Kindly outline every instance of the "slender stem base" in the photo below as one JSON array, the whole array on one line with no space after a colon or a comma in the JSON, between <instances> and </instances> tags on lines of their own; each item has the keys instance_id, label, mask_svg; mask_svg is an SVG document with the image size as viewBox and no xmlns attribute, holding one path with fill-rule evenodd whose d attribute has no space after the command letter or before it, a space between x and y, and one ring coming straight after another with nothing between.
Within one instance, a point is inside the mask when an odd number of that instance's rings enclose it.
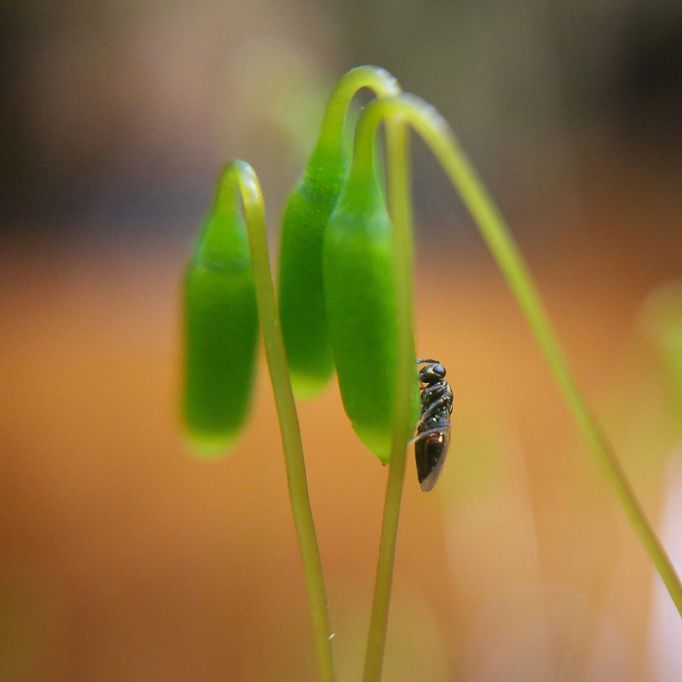
<instances>
[{"instance_id":1,"label":"slender stem base","mask_svg":"<svg viewBox=\"0 0 682 682\"><path fill-rule=\"evenodd\" d=\"M242 161L233 161L223 175L226 192L233 191L236 184L241 195L246 221L260 323L279 421L285 461L289 495L303 566L313 628L319 681L333 682L334 676L331 641L332 637L325 586L319 550L310 503L300 431L282 336L278 310L275 300L269 261L265 222L264 203L258 178L250 165Z\"/></svg>"},{"instance_id":2,"label":"slender stem base","mask_svg":"<svg viewBox=\"0 0 682 682\"><path fill-rule=\"evenodd\" d=\"M405 469L406 445L411 435L410 414L410 393L414 386L416 368L411 339L412 319L412 235L409 178L408 128L398 115L387 122L387 153L390 212L393 228L394 278L395 282L398 350L397 357L396 398L391 455L384 507L378 562L363 676L363 682L378 682L381 678L386 640L400 509Z\"/></svg>"}]
</instances>

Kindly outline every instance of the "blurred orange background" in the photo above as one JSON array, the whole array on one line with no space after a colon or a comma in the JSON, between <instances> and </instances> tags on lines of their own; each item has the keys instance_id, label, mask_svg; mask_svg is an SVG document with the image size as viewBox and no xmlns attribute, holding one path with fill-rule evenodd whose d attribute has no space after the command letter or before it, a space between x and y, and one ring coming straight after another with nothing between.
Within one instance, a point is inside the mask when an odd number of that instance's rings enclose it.
<instances>
[{"instance_id":1,"label":"blurred orange background","mask_svg":"<svg viewBox=\"0 0 682 682\"><path fill-rule=\"evenodd\" d=\"M180 358L179 286L188 250L208 207L217 170L229 157L247 158L262 176L275 256L280 208L311 147L327 93L338 76L355 63L378 62L446 114L498 199L522 247L578 377L674 561L682 568L681 409L646 313L656 289L682 276L679 12L653 4L531 3L433 3L418 11L409 3L216 3L7 3L0 32L6 90L0 278L0 681L313 680L314 672L306 597L288 502L276 416L262 356L250 425L231 456L213 464L192 460L184 445L177 414ZM526 326L463 209L423 147L415 142L416 332L419 353L442 359L456 394L451 449L441 482L429 496L419 492L411 461L406 479L384 680L682 680L681 624L603 476L588 454ZM332 384L319 399L299 406L312 500L327 579L340 681L358 679L368 623L386 471L356 440Z\"/></svg>"}]
</instances>

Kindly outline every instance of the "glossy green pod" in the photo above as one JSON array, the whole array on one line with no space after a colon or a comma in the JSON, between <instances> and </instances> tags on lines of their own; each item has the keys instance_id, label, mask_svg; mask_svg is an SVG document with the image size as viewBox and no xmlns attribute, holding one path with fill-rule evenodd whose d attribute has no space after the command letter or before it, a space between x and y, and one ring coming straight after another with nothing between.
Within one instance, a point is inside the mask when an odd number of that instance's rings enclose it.
<instances>
[{"instance_id":1,"label":"glossy green pod","mask_svg":"<svg viewBox=\"0 0 682 682\"><path fill-rule=\"evenodd\" d=\"M224 206L217 203L198 239L184 279L184 420L192 449L199 457L212 458L222 455L229 449L245 423L252 390L257 339L258 321L254 286L244 221L231 197ZM230 194L235 190L220 190Z\"/></svg>"},{"instance_id":2,"label":"glossy green pod","mask_svg":"<svg viewBox=\"0 0 682 682\"><path fill-rule=\"evenodd\" d=\"M288 199L284 212L280 253L279 282L279 300L282 329L293 387L297 397L306 398L315 395L326 383L333 371L333 358L329 343L322 283L322 254L324 230L335 204L346 173L347 157L341 147L326 149L319 149L302 178Z\"/></svg>"},{"instance_id":3,"label":"glossy green pod","mask_svg":"<svg viewBox=\"0 0 682 682\"><path fill-rule=\"evenodd\" d=\"M339 81L328 102L317 143L303 176L288 198L283 217L279 269L279 303L283 335L294 392L298 398L310 398L320 391L331 376L334 366L326 317L323 284L322 259L324 231L346 178L349 164L349 155L345 126L348 108L355 93L364 86L370 88L379 96L390 96L399 93L400 89L394 77L383 69L370 65L353 68Z\"/></svg>"},{"instance_id":4,"label":"glossy green pod","mask_svg":"<svg viewBox=\"0 0 682 682\"><path fill-rule=\"evenodd\" d=\"M324 286L330 335L344 407L356 433L365 445L386 464L390 459L395 399L397 355L397 326L394 269L392 258L393 246L390 221L382 192L373 173L370 178L351 175L326 228L324 246ZM411 414L415 425L419 411L419 390L416 369Z\"/></svg>"}]
</instances>

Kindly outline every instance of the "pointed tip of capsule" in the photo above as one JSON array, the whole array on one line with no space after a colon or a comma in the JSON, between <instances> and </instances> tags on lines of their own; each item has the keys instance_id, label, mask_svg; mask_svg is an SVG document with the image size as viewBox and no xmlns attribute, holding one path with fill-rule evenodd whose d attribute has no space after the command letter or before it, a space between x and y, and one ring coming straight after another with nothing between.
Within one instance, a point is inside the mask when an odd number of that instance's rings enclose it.
<instances>
[{"instance_id":1,"label":"pointed tip of capsule","mask_svg":"<svg viewBox=\"0 0 682 682\"><path fill-rule=\"evenodd\" d=\"M330 371L325 375L320 375L312 376L308 374L299 373L294 370L290 370L292 387L296 400L309 400L318 396L327 386L331 377L332 371Z\"/></svg>"},{"instance_id":2,"label":"pointed tip of capsule","mask_svg":"<svg viewBox=\"0 0 682 682\"><path fill-rule=\"evenodd\" d=\"M209 433L192 430L187 430L185 435L186 445L189 452L195 459L206 461L215 461L223 458L229 454L233 448L237 437L237 433Z\"/></svg>"},{"instance_id":3,"label":"pointed tip of capsule","mask_svg":"<svg viewBox=\"0 0 682 682\"><path fill-rule=\"evenodd\" d=\"M391 455L391 431L387 432L383 430L370 428L365 425L359 425L353 422L352 425L356 434L364 445L381 461L382 465L386 465L390 463Z\"/></svg>"}]
</instances>

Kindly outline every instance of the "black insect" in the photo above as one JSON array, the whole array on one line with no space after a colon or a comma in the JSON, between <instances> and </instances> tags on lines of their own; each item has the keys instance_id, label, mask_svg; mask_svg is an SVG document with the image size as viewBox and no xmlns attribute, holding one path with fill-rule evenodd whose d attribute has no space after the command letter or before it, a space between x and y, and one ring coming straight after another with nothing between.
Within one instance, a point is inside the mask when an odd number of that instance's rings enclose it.
<instances>
[{"instance_id":1,"label":"black insect","mask_svg":"<svg viewBox=\"0 0 682 682\"><path fill-rule=\"evenodd\" d=\"M423 491L430 491L436 483L446 456L450 438L450 418L453 408L453 392L445 378L447 369L437 360L419 358L417 364L426 365L419 370L421 397L421 409L420 418L416 426L416 435L413 439L415 451L418 480Z\"/></svg>"}]
</instances>

